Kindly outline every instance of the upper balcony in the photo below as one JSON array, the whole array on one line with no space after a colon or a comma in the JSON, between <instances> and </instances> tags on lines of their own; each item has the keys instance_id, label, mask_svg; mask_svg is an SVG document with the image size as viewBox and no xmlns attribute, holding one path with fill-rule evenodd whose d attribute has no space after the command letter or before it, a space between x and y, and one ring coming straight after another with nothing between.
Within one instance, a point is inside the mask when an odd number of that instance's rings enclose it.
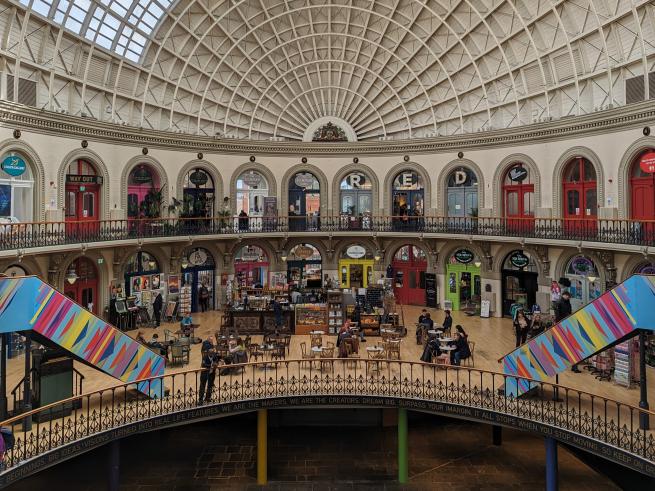
<instances>
[{"instance_id":1,"label":"upper balcony","mask_svg":"<svg viewBox=\"0 0 655 491\"><path fill-rule=\"evenodd\" d=\"M464 236L472 240L505 241L509 238L525 243L556 243L561 245L608 248L630 251L644 251L655 244L655 221L644 221L609 219L588 219L471 217L359 216L315 216L239 217L131 219L94 221L82 221L23 223L0 225L0 256L31 251L33 253L53 247L63 251L69 246L101 247L108 242L121 244L152 242L182 237L219 239L237 237L252 234L273 236L288 235L389 235L398 234L421 237L448 238L455 236Z\"/></svg>"}]
</instances>

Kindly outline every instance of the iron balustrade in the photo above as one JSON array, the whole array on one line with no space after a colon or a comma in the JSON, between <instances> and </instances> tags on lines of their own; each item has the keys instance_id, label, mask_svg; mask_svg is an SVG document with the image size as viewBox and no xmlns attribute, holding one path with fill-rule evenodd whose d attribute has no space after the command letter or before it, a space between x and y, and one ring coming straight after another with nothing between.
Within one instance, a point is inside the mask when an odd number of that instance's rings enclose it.
<instances>
[{"instance_id":1,"label":"iron balustrade","mask_svg":"<svg viewBox=\"0 0 655 491\"><path fill-rule=\"evenodd\" d=\"M319 358L219 366L209 402L201 402L199 391L201 370L191 370L146 380L147 384L162 381L160 397L149 398L136 389L137 381L77 396L16 416L1 423L15 432L16 444L5 456L5 469L0 475L0 487L42 468L118 438L139 432L206 418L264 408L334 406L402 407L492 424L509 426L552 437L655 477L655 439L652 432L639 430L639 422L641 415L655 416L653 412L587 392L541 381L532 381L536 388L529 396L514 398L503 390L508 375L466 367L456 367L405 361ZM21 431L26 418L35 419L28 432Z\"/></svg>"},{"instance_id":2,"label":"iron balustrade","mask_svg":"<svg viewBox=\"0 0 655 491\"><path fill-rule=\"evenodd\" d=\"M386 232L500 236L554 240L568 240L649 246L655 245L655 221L571 218L531 218L404 216L338 216L305 216L253 217L169 218L25 223L0 225L0 250L10 250L73 244L162 237L268 233L307 232Z\"/></svg>"}]
</instances>

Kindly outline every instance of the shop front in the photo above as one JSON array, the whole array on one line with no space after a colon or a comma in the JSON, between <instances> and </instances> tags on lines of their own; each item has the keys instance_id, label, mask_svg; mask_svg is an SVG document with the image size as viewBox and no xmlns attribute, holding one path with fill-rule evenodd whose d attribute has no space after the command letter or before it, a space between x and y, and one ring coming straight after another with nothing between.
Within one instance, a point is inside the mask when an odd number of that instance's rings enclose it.
<instances>
[{"instance_id":1,"label":"shop front","mask_svg":"<svg viewBox=\"0 0 655 491\"><path fill-rule=\"evenodd\" d=\"M597 266L593 260L587 256L583 255L578 255L571 258L568 263L565 270L565 277L570 281L571 285L566 288L570 293L571 297L570 302L574 312L581 308L601 295L603 291L602 283Z\"/></svg>"},{"instance_id":2,"label":"shop front","mask_svg":"<svg viewBox=\"0 0 655 491\"><path fill-rule=\"evenodd\" d=\"M481 294L481 262L472 251L463 248L457 250L449 259L446 266L446 300L450 302L453 310L465 309L480 304Z\"/></svg>"},{"instance_id":3,"label":"shop front","mask_svg":"<svg viewBox=\"0 0 655 491\"><path fill-rule=\"evenodd\" d=\"M576 157L569 162L564 169L562 186L564 199L563 208L564 227L567 232L576 233L595 233L597 225L596 221L598 206L596 170L591 162L586 158Z\"/></svg>"},{"instance_id":4,"label":"shop front","mask_svg":"<svg viewBox=\"0 0 655 491\"><path fill-rule=\"evenodd\" d=\"M302 288L321 288L322 284L322 257L317 248L310 244L299 244L291 249L287 258L287 283L295 287Z\"/></svg>"},{"instance_id":5,"label":"shop front","mask_svg":"<svg viewBox=\"0 0 655 491\"><path fill-rule=\"evenodd\" d=\"M372 197L372 180L365 174L358 172L353 172L344 177L340 184L340 205L341 229L348 229L355 230L370 229L371 225L373 200Z\"/></svg>"},{"instance_id":6,"label":"shop front","mask_svg":"<svg viewBox=\"0 0 655 491\"><path fill-rule=\"evenodd\" d=\"M507 316L511 314L511 306L519 302L529 308L536 304L536 296L538 289L538 270L534 260L529 253L521 250L515 250L508 254L503 263L502 275L503 315Z\"/></svg>"},{"instance_id":7,"label":"shop front","mask_svg":"<svg viewBox=\"0 0 655 491\"><path fill-rule=\"evenodd\" d=\"M300 172L292 176L289 183L289 230L294 231L318 230L320 226L320 184L317 178L312 174L308 172Z\"/></svg>"},{"instance_id":8,"label":"shop front","mask_svg":"<svg viewBox=\"0 0 655 491\"><path fill-rule=\"evenodd\" d=\"M0 217L3 221L11 223L20 222L30 222L34 221L34 173L28 160L19 154L12 152L2 157L3 159L0 165Z\"/></svg>"},{"instance_id":9,"label":"shop front","mask_svg":"<svg viewBox=\"0 0 655 491\"><path fill-rule=\"evenodd\" d=\"M182 210L181 217L186 218L209 218L214 215L215 195L214 183L210 174L202 168L195 168L186 174L184 181Z\"/></svg>"},{"instance_id":10,"label":"shop front","mask_svg":"<svg viewBox=\"0 0 655 491\"><path fill-rule=\"evenodd\" d=\"M103 178L98 173L96 168L92 163L82 159L78 159L68 165L66 176L66 182L64 211L67 224L67 230L72 233L89 231L98 229L100 216L100 196L103 183Z\"/></svg>"},{"instance_id":11,"label":"shop front","mask_svg":"<svg viewBox=\"0 0 655 491\"><path fill-rule=\"evenodd\" d=\"M447 184L447 214L451 219L450 223L455 226L470 223L469 218L474 218L478 216L478 177L472 170L466 167L462 167L452 171L448 177Z\"/></svg>"},{"instance_id":12,"label":"shop front","mask_svg":"<svg viewBox=\"0 0 655 491\"><path fill-rule=\"evenodd\" d=\"M406 170L401 172L394 178L392 186L392 204L393 224L394 230L415 230L420 229L423 223L424 207L424 185L422 176L417 172L410 170Z\"/></svg>"},{"instance_id":13,"label":"shop front","mask_svg":"<svg viewBox=\"0 0 655 491\"><path fill-rule=\"evenodd\" d=\"M249 245L241 247L235 256L235 277L239 288L266 288L269 283L269 273L270 269L268 257L265 251L260 247L253 245Z\"/></svg>"},{"instance_id":14,"label":"shop front","mask_svg":"<svg viewBox=\"0 0 655 491\"><path fill-rule=\"evenodd\" d=\"M148 164L139 164L132 169L128 178L127 215L129 219L146 218L157 218L161 216L161 210L162 196L160 186L160 178L156 170Z\"/></svg>"},{"instance_id":15,"label":"shop front","mask_svg":"<svg viewBox=\"0 0 655 491\"><path fill-rule=\"evenodd\" d=\"M72 262L65 275L64 294L71 299L94 314L98 314L98 285L99 287L98 272L96 266L92 260L86 257L79 257Z\"/></svg>"},{"instance_id":16,"label":"shop front","mask_svg":"<svg viewBox=\"0 0 655 491\"><path fill-rule=\"evenodd\" d=\"M514 232L531 231L534 227L534 181L530 168L519 162L511 165L506 171L502 187L504 217L506 218L505 225L509 231Z\"/></svg>"},{"instance_id":17,"label":"shop front","mask_svg":"<svg viewBox=\"0 0 655 491\"><path fill-rule=\"evenodd\" d=\"M125 297L134 296L140 296L142 291L158 290L161 286L161 282L160 267L154 255L144 251L139 251L130 257L126 265L124 274L125 288L124 286ZM153 276L156 276L155 281L153 286Z\"/></svg>"},{"instance_id":18,"label":"shop front","mask_svg":"<svg viewBox=\"0 0 655 491\"><path fill-rule=\"evenodd\" d=\"M365 288L374 283L374 271L375 259L372 253L366 247L355 244L348 247L343 251L338 263L339 271L339 279L341 288Z\"/></svg>"},{"instance_id":19,"label":"shop front","mask_svg":"<svg viewBox=\"0 0 655 491\"><path fill-rule=\"evenodd\" d=\"M213 310L215 303L214 287L215 283L215 262L211 253L203 248L197 247L185 251L181 265L181 287L189 286L191 293L191 312L195 312L209 310ZM200 291L204 287L207 291L207 296L205 301Z\"/></svg>"},{"instance_id":20,"label":"shop front","mask_svg":"<svg viewBox=\"0 0 655 491\"><path fill-rule=\"evenodd\" d=\"M410 305L424 305L426 298L424 280L424 276L427 269L427 254L421 249L412 245L404 245L398 249L394 256L391 266L391 270L396 300L399 304Z\"/></svg>"},{"instance_id":21,"label":"shop front","mask_svg":"<svg viewBox=\"0 0 655 491\"><path fill-rule=\"evenodd\" d=\"M631 166L630 176L631 212L631 217L633 220L640 221L639 233L642 239L655 239L655 149L649 149L642 152L636 157Z\"/></svg>"}]
</instances>

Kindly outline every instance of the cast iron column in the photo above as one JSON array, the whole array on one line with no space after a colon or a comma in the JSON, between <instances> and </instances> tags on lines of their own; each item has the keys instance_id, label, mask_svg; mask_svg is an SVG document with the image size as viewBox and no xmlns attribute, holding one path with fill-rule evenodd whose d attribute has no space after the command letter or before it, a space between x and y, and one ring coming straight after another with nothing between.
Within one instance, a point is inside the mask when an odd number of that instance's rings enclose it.
<instances>
[{"instance_id":1,"label":"cast iron column","mask_svg":"<svg viewBox=\"0 0 655 491\"><path fill-rule=\"evenodd\" d=\"M557 441L551 437L545 437L546 457L546 491L558 491L558 454Z\"/></svg>"},{"instance_id":2,"label":"cast iron column","mask_svg":"<svg viewBox=\"0 0 655 491\"><path fill-rule=\"evenodd\" d=\"M0 420L4 420L7 419L7 408L6 385L7 352L7 338L10 334L0 334L0 351L1 349L0 361Z\"/></svg>"},{"instance_id":3,"label":"cast iron column","mask_svg":"<svg viewBox=\"0 0 655 491\"><path fill-rule=\"evenodd\" d=\"M267 484L267 409L259 409L257 412L257 484L263 486Z\"/></svg>"},{"instance_id":4,"label":"cast iron column","mask_svg":"<svg viewBox=\"0 0 655 491\"><path fill-rule=\"evenodd\" d=\"M403 408L398 410L398 480L400 484L406 484L408 481L408 431L407 410Z\"/></svg>"},{"instance_id":5,"label":"cast iron column","mask_svg":"<svg viewBox=\"0 0 655 491\"><path fill-rule=\"evenodd\" d=\"M492 428L492 442L494 446L501 446L502 444L502 427L497 425L493 425Z\"/></svg>"},{"instance_id":6,"label":"cast iron column","mask_svg":"<svg viewBox=\"0 0 655 491\"><path fill-rule=\"evenodd\" d=\"M120 440L113 440L109 445L109 491L119 491L120 483Z\"/></svg>"},{"instance_id":7,"label":"cast iron column","mask_svg":"<svg viewBox=\"0 0 655 491\"><path fill-rule=\"evenodd\" d=\"M647 335L646 330L640 330L639 337L639 358L640 380L640 399L639 406L641 409L648 410L649 408L647 392L646 365L646 355L645 350ZM649 430L649 415L644 412L640 412L640 429L645 430Z\"/></svg>"},{"instance_id":8,"label":"cast iron column","mask_svg":"<svg viewBox=\"0 0 655 491\"><path fill-rule=\"evenodd\" d=\"M25 375L24 382L23 405L23 411L28 412L32 410L31 401L31 336L29 331L24 333L25 339ZM30 431L32 426L32 416L26 416L23 421L23 431Z\"/></svg>"}]
</instances>

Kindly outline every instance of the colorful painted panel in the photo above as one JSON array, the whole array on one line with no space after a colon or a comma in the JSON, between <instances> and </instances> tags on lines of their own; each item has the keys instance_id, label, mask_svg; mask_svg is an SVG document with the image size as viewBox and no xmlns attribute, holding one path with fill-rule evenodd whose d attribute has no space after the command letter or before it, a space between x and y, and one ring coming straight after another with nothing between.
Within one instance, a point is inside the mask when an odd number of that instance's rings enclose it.
<instances>
[{"instance_id":1,"label":"colorful painted panel","mask_svg":"<svg viewBox=\"0 0 655 491\"><path fill-rule=\"evenodd\" d=\"M0 332L34 330L58 345L106 373L124 382L129 382L164 375L164 358L137 342L114 327L106 323L36 277L25 278L0 278ZM139 383L138 390L152 396L161 395L162 388L160 379L149 383Z\"/></svg>"},{"instance_id":2,"label":"colorful painted panel","mask_svg":"<svg viewBox=\"0 0 655 491\"><path fill-rule=\"evenodd\" d=\"M503 373L539 380L544 380L571 367L638 329L655 330L655 276L635 275L587 305L560 323L518 348L503 359ZM526 380L516 379L506 384L506 392L516 395L521 395L531 388Z\"/></svg>"}]
</instances>

